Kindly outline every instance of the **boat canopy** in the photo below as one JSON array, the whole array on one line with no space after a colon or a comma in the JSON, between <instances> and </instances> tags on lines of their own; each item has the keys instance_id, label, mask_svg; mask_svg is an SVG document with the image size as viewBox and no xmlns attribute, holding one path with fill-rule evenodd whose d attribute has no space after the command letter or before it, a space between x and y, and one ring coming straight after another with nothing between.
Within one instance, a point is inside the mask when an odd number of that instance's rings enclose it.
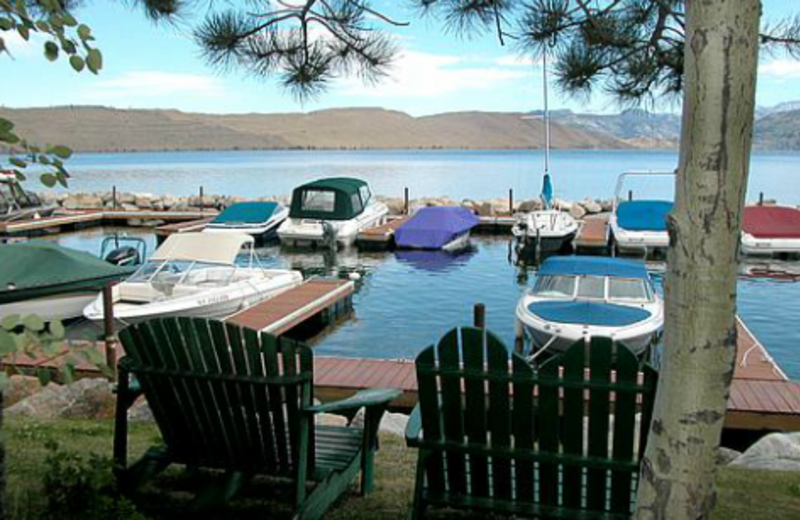
<instances>
[{"instance_id":1,"label":"boat canopy","mask_svg":"<svg viewBox=\"0 0 800 520\"><path fill-rule=\"evenodd\" d=\"M744 211L742 227L745 232L757 238L784 239L800 239L800 210L794 208L778 206L747 206Z\"/></svg>"},{"instance_id":2,"label":"boat canopy","mask_svg":"<svg viewBox=\"0 0 800 520\"><path fill-rule=\"evenodd\" d=\"M278 207L278 203L274 202L242 202L231 205L211 221L211 224L258 224L267 222L272 216Z\"/></svg>"},{"instance_id":3,"label":"boat canopy","mask_svg":"<svg viewBox=\"0 0 800 520\"><path fill-rule=\"evenodd\" d=\"M4 245L0 246L0 303L7 301L18 301L44 294L45 289L58 290L74 284L97 283L98 291L105 282L116 280L133 272L136 268L115 266L85 252L63 247L53 243L42 241L32 241L24 243Z\"/></svg>"},{"instance_id":4,"label":"boat canopy","mask_svg":"<svg viewBox=\"0 0 800 520\"><path fill-rule=\"evenodd\" d=\"M371 197L370 191L367 183L359 179L341 177L322 179L308 183L294 189L292 199L289 218L302 218L324 220L348 220L356 217L363 212Z\"/></svg>"},{"instance_id":5,"label":"boat canopy","mask_svg":"<svg viewBox=\"0 0 800 520\"><path fill-rule=\"evenodd\" d=\"M667 215L672 209L673 203L668 201L654 200L634 200L619 203L616 210L617 223L621 228L631 231L666 231Z\"/></svg>"},{"instance_id":6,"label":"boat canopy","mask_svg":"<svg viewBox=\"0 0 800 520\"><path fill-rule=\"evenodd\" d=\"M572 275L584 275L607 276L627 278L646 279L648 275L644 263L639 261L615 258L572 256L562 256L560 257L551 257L545 260L539 270L539 276Z\"/></svg>"},{"instance_id":7,"label":"boat canopy","mask_svg":"<svg viewBox=\"0 0 800 520\"><path fill-rule=\"evenodd\" d=\"M253 237L242 233L219 234L199 233L186 233L170 235L165 241L153 254L150 259L154 261L174 260L196 262L201 262L233 265L242 248L246 245L255 243Z\"/></svg>"},{"instance_id":8,"label":"boat canopy","mask_svg":"<svg viewBox=\"0 0 800 520\"><path fill-rule=\"evenodd\" d=\"M479 219L472 212L465 208L456 206L421 207L410 220L399 227L395 232L395 240L398 247L422 249L440 249L454 239L473 228L479 223Z\"/></svg>"},{"instance_id":9,"label":"boat canopy","mask_svg":"<svg viewBox=\"0 0 800 520\"><path fill-rule=\"evenodd\" d=\"M531 303L527 308L531 313L548 322L565 323L578 323L583 325L611 327L622 327L632 325L651 317L651 312L640 308L600 302L582 301L543 301Z\"/></svg>"}]
</instances>

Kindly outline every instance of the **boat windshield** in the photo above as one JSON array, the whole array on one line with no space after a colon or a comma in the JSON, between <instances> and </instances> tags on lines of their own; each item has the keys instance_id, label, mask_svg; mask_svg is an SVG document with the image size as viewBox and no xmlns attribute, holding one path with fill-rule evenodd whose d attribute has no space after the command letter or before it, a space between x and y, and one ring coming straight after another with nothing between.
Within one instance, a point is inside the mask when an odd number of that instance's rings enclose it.
<instances>
[{"instance_id":1,"label":"boat windshield","mask_svg":"<svg viewBox=\"0 0 800 520\"><path fill-rule=\"evenodd\" d=\"M302 211L312 211L333 213L335 209L335 202L336 194L334 191L326 190L306 190L303 192L302 205Z\"/></svg>"},{"instance_id":2,"label":"boat windshield","mask_svg":"<svg viewBox=\"0 0 800 520\"><path fill-rule=\"evenodd\" d=\"M649 301L653 298L644 280L638 279L611 278L609 282L609 300L624 300Z\"/></svg>"},{"instance_id":3,"label":"boat windshield","mask_svg":"<svg viewBox=\"0 0 800 520\"><path fill-rule=\"evenodd\" d=\"M581 276L579 281L577 295L578 298L594 299L605 299L605 277L599 276Z\"/></svg>"},{"instance_id":4,"label":"boat windshield","mask_svg":"<svg viewBox=\"0 0 800 520\"><path fill-rule=\"evenodd\" d=\"M202 286L225 285L233 281L237 271L236 266L203 262L182 261L174 260L169 261L157 260L147 262L126 281L132 283L148 283L154 285L195 285Z\"/></svg>"},{"instance_id":5,"label":"boat windshield","mask_svg":"<svg viewBox=\"0 0 800 520\"><path fill-rule=\"evenodd\" d=\"M535 296L548 297L561 297L565 298L572 297L575 290L576 280L577 276L559 275L543 275L538 278L533 292Z\"/></svg>"}]
</instances>

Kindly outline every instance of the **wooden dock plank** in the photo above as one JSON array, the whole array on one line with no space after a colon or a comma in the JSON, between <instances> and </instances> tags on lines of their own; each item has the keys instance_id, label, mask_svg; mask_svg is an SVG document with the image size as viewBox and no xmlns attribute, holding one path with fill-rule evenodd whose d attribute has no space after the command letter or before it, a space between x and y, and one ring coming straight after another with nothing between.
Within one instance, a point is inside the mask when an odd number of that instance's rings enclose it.
<instances>
[{"instance_id":1,"label":"wooden dock plank","mask_svg":"<svg viewBox=\"0 0 800 520\"><path fill-rule=\"evenodd\" d=\"M397 229L409 220L411 216L402 216L389 220L380 226L376 226L362 230L357 237L357 241L368 242L389 242Z\"/></svg>"},{"instance_id":2,"label":"wooden dock plank","mask_svg":"<svg viewBox=\"0 0 800 520\"><path fill-rule=\"evenodd\" d=\"M72 226L79 224L97 223L101 224L111 221L144 220L157 220L176 221L195 220L203 216L216 215L215 209L204 212L194 211L152 211L148 210L126 211L104 210L84 210L82 211L68 211L59 215L15 222L0 222L0 234L14 235Z\"/></svg>"},{"instance_id":3,"label":"wooden dock plank","mask_svg":"<svg viewBox=\"0 0 800 520\"><path fill-rule=\"evenodd\" d=\"M241 326L247 327L277 335L282 334L312 316L333 305L340 300L349 296L354 292L354 283L349 281L336 279L311 279L296 287L229 317L225 321Z\"/></svg>"},{"instance_id":4,"label":"wooden dock plank","mask_svg":"<svg viewBox=\"0 0 800 520\"><path fill-rule=\"evenodd\" d=\"M608 242L608 225L609 213L602 213L595 215L590 215L585 217L582 225L574 241L575 246L581 248L603 248L607 246Z\"/></svg>"},{"instance_id":5,"label":"wooden dock plank","mask_svg":"<svg viewBox=\"0 0 800 520\"><path fill-rule=\"evenodd\" d=\"M176 233L195 232L205 230L206 225L214 219L214 217L207 217L204 218L182 222L167 224L155 228L155 234L160 237L165 237Z\"/></svg>"}]
</instances>

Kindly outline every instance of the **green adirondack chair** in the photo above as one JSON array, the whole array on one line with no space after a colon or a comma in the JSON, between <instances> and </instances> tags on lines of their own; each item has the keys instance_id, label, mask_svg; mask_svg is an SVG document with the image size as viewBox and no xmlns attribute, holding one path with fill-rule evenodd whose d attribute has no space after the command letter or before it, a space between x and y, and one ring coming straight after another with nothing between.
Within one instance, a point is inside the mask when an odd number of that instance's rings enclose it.
<instances>
[{"instance_id":1,"label":"green adirondack chair","mask_svg":"<svg viewBox=\"0 0 800 520\"><path fill-rule=\"evenodd\" d=\"M388 403L401 393L395 390L365 390L346 400L313 406L313 363L311 350L302 344L216 321L191 318L166 318L152 320L125 328L119 335L127 356L120 361L114 452L118 478L123 489L131 490L172 463L225 471L228 476L226 485L200 493L193 507L200 509L223 503L233 498L252 476L261 475L290 478L295 482L294 502L295 518L319 518L362 472L360 492L365 495L373 488L373 461L379 423ZM165 445L152 448L135 464L127 466L127 409L142 392L147 398ZM353 412L366 408L364 428L314 425L314 414ZM307 484L317 484L307 493Z\"/></svg>"},{"instance_id":2,"label":"green adirondack chair","mask_svg":"<svg viewBox=\"0 0 800 520\"><path fill-rule=\"evenodd\" d=\"M428 505L483 510L546 518L629 518L633 512L641 458L651 417L657 374L650 366L640 363L630 350L607 339L594 338L589 346L580 341L535 371L520 354L511 354L493 333L475 328L454 329L442 338L437 347L427 347L416 359L419 403L412 413L406 434L407 445L419 449L412 519L421 517ZM637 425L636 414L641 412L641 426Z\"/></svg>"}]
</instances>

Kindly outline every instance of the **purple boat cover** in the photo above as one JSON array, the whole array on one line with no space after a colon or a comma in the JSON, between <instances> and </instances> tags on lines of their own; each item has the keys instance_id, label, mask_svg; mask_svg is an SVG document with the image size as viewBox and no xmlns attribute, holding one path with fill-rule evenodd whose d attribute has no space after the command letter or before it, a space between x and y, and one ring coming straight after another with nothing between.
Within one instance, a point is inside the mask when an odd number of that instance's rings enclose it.
<instances>
[{"instance_id":1,"label":"purple boat cover","mask_svg":"<svg viewBox=\"0 0 800 520\"><path fill-rule=\"evenodd\" d=\"M407 222L395 231L395 240L398 247L404 248L427 249L440 249L457 237L467 232L479 223L479 218L466 208L453 206L423 207Z\"/></svg>"}]
</instances>

